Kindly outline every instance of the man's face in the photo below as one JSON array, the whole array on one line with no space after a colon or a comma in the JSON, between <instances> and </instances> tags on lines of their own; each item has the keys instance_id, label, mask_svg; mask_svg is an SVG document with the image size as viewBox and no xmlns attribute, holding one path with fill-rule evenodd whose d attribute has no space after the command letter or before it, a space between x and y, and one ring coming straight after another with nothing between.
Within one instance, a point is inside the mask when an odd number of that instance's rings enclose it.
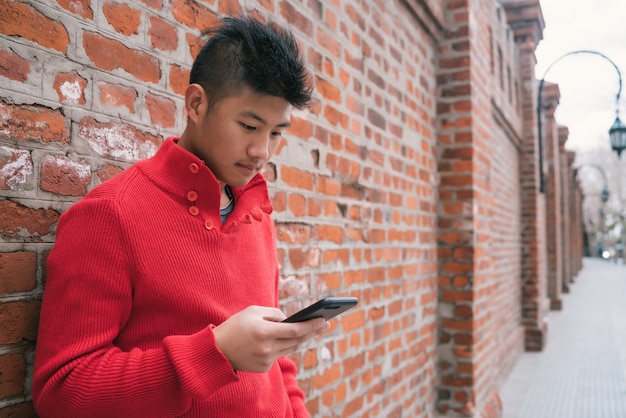
<instances>
[{"instance_id":1,"label":"man's face","mask_svg":"<svg viewBox=\"0 0 626 418\"><path fill-rule=\"evenodd\" d=\"M198 117L191 135L183 135L179 144L193 153L203 160L221 183L236 187L245 186L262 168L274 154L279 144L283 133L289 125L292 107L286 100L278 97L259 95L246 87L239 95L226 97L211 108L207 107L206 96L203 105L199 106Z\"/></svg>"}]
</instances>

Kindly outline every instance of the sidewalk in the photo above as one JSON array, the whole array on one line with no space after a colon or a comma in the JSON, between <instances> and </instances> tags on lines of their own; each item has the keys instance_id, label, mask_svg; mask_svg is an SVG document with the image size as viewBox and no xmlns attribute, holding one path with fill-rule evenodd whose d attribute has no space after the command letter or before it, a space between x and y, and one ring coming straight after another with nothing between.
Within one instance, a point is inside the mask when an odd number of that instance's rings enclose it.
<instances>
[{"instance_id":1,"label":"sidewalk","mask_svg":"<svg viewBox=\"0 0 626 418\"><path fill-rule=\"evenodd\" d=\"M626 266L594 258L586 258L582 269L571 286L569 294L563 295L563 311L550 311L548 327L548 342L541 353L523 353L500 393L503 404L504 418L626 418Z\"/></svg>"}]
</instances>

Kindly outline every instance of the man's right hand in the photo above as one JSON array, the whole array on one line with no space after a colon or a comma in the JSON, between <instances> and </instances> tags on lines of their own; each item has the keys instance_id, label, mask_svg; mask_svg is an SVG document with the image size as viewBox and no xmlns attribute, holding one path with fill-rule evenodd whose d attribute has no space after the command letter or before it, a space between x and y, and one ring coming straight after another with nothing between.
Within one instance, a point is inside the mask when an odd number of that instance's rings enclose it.
<instances>
[{"instance_id":1,"label":"man's right hand","mask_svg":"<svg viewBox=\"0 0 626 418\"><path fill-rule=\"evenodd\" d=\"M322 318L316 318L308 321L296 323L283 323L285 316L279 309L259 306L251 306L235 314L213 329L217 347L229 360L234 369L238 371L255 372L267 372L278 358L294 353L304 342L328 329L328 323Z\"/></svg>"}]
</instances>

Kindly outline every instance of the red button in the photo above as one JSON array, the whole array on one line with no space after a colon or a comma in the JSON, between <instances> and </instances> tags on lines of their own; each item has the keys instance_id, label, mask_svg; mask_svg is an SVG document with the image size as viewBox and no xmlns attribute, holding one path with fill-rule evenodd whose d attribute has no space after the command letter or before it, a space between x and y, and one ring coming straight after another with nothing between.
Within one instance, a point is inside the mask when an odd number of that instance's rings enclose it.
<instances>
[{"instance_id":1,"label":"red button","mask_svg":"<svg viewBox=\"0 0 626 418\"><path fill-rule=\"evenodd\" d=\"M187 193L187 200L190 202L194 202L197 200L198 196L197 192L192 190Z\"/></svg>"},{"instance_id":2,"label":"red button","mask_svg":"<svg viewBox=\"0 0 626 418\"><path fill-rule=\"evenodd\" d=\"M212 220L208 219L205 222L205 227L207 230L211 230L213 228L213 224Z\"/></svg>"},{"instance_id":3,"label":"red button","mask_svg":"<svg viewBox=\"0 0 626 418\"><path fill-rule=\"evenodd\" d=\"M189 167L190 172L196 174L194 173L198 173L199 169L199 167L197 163L190 163L188 169Z\"/></svg>"},{"instance_id":4,"label":"red button","mask_svg":"<svg viewBox=\"0 0 626 418\"><path fill-rule=\"evenodd\" d=\"M188 208L190 214L195 216L199 214L199 210L198 207L194 206L190 206L189 209Z\"/></svg>"}]
</instances>

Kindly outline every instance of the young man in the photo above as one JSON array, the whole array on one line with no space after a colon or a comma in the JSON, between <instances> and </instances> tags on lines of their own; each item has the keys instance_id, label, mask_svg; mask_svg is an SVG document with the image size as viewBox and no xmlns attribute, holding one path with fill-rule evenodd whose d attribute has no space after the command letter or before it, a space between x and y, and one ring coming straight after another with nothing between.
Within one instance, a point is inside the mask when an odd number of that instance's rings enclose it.
<instances>
[{"instance_id":1,"label":"young man","mask_svg":"<svg viewBox=\"0 0 626 418\"><path fill-rule=\"evenodd\" d=\"M285 316L278 308L278 267L272 209L265 180L260 171L276 149L289 124L292 107L304 107L312 100L307 74L292 34L249 18L226 18L210 36L194 63L184 101L188 123L181 138L167 138L154 157L138 163L95 189L64 213L58 225L57 239L48 261L48 274L42 309L33 380L33 400L40 417L297 417L308 416L295 376L297 367L284 356L294 352L301 343L327 329L323 318L295 324L281 323Z\"/></svg>"}]
</instances>

